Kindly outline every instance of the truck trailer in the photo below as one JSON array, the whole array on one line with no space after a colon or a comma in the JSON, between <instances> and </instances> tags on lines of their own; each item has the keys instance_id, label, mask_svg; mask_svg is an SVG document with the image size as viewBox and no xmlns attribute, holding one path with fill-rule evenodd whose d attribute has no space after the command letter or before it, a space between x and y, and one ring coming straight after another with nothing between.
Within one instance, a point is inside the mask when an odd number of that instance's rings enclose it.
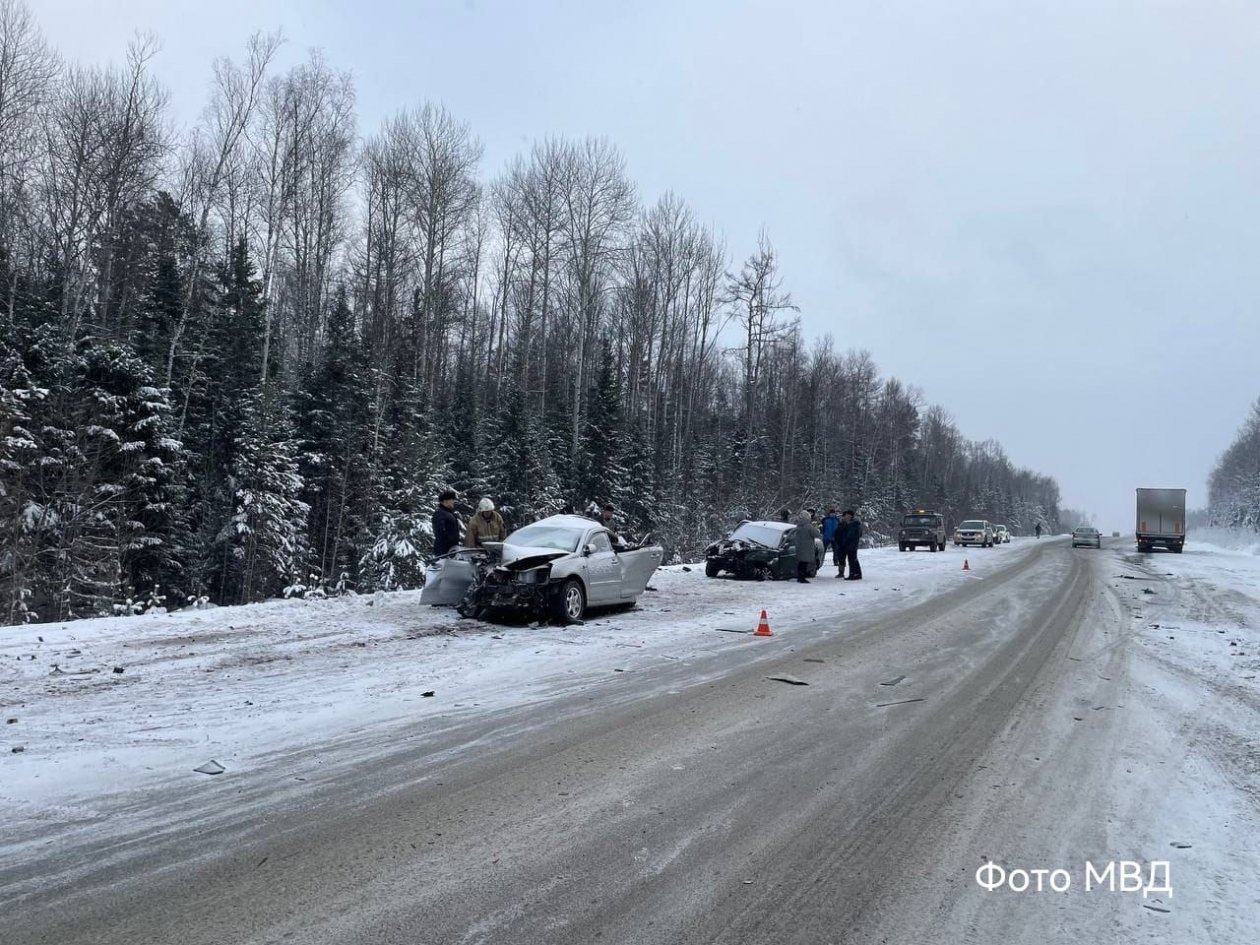
<instances>
[{"instance_id":1,"label":"truck trailer","mask_svg":"<svg viewBox=\"0 0 1260 945\"><path fill-rule=\"evenodd\" d=\"M1186 489L1137 488L1137 509L1135 534L1138 551L1144 553L1152 551L1156 546L1162 546L1176 553L1182 553L1185 538L1186 504Z\"/></svg>"}]
</instances>

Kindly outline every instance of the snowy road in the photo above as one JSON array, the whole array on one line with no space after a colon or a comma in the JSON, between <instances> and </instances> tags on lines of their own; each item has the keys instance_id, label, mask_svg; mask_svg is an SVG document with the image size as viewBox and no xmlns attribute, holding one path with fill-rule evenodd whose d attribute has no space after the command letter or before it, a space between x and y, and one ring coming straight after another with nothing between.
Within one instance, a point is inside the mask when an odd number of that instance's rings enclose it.
<instances>
[{"instance_id":1,"label":"snowy road","mask_svg":"<svg viewBox=\"0 0 1260 945\"><path fill-rule=\"evenodd\" d=\"M441 611L417 614L413 598L293 605L5 632L2 705L26 751L0 758L4 835L0 845L0 941L16 943L571 943L1250 942L1256 940L1260 701L1256 695L1260 560L1192 547L1183 555L1136 555L1118 541L1097 552L1046 540L947 555L869 553L861 586L822 579L810 586L733 584L674 569L658 575L642 609L571 629L482 627L449 635ZM1085 863L1169 861L1175 896L1084 890ZM1010 868L1069 870L1074 886L1065 894L980 890L974 874L987 861ZM717 629L749 629L757 607L770 606L777 636L765 641ZM48 677L50 665L104 667L129 655L127 672ZM190 769L213 756L229 769L213 779ZM765 678L780 673L809 682L799 687Z\"/></svg>"}]
</instances>

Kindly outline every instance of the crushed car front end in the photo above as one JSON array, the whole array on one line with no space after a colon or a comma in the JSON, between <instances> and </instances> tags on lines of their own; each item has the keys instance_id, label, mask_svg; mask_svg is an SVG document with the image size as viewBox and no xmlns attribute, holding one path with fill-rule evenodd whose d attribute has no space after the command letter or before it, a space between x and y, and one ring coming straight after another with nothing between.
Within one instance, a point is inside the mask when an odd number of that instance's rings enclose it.
<instances>
[{"instance_id":1,"label":"crushed car front end","mask_svg":"<svg viewBox=\"0 0 1260 945\"><path fill-rule=\"evenodd\" d=\"M546 616L558 589L561 575L554 573L556 555L540 555L517 559L505 564L500 563L486 568L480 582L473 590L461 607L461 612L473 615L487 610L530 616Z\"/></svg>"},{"instance_id":2,"label":"crushed car front end","mask_svg":"<svg viewBox=\"0 0 1260 945\"><path fill-rule=\"evenodd\" d=\"M724 539L709 546L706 550L706 571L712 577L723 570L740 579L774 579L780 577L782 554L780 550L740 539Z\"/></svg>"}]
</instances>

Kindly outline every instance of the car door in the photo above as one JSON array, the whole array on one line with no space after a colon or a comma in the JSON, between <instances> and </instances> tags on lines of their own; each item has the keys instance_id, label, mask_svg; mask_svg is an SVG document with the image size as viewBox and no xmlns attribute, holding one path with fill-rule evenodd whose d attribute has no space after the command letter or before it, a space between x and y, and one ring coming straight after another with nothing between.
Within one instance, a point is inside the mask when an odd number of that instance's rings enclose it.
<instances>
[{"instance_id":1,"label":"car door","mask_svg":"<svg viewBox=\"0 0 1260 945\"><path fill-rule=\"evenodd\" d=\"M587 545L592 547L591 553L586 556L586 567L589 585L588 590L588 603L599 605L615 603L621 601L622 565L618 556L613 550L607 531L601 529L592 532L587 539Z\"/></svg>"},{"instance_id":2,"label":"car door","mask_svg":"<svg viewBox=\"0 0 1260 945\"><path fill-rule=\"evenodd\" d=\"M637 599L644 591L652 575L660 564L663 557L663 549L659 546L649 546L619 553L618 557L622 567L622 579L620 589L620 600L631 601Z\"/></svg>"}]
</instances>

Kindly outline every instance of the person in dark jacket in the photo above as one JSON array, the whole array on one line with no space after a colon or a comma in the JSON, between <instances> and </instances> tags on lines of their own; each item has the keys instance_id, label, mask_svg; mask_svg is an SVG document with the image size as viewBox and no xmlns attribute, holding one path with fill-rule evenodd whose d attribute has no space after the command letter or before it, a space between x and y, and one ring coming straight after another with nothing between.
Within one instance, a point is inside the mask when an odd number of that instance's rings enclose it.
<instances>
[{"instance_id":1,"label":"person in dark jacket","mask_svg":"<svg viewBox=\"0 0 1260 945\"><path fill-rule=\"evenodd\" d=\"M839 530L840 519L836 509L831 506L822 520L821 536L824 543L824 550L832 550L834 563L839 564L840 555L835 546L835 540Z\"/></svg>"},{"instance_id":2,"label":"person in dark jacket","mask_svg":"<svg viewBox=\"0 0 1260 945\"><path fill-rule=\"evenodd\" d=\"M841 527L836 539L837 557L844 556L838 560L837 578L848 580L862 580L861 566L858 560L858 550L862 532L862 527L853 510L846 510L842 515ZM845 578L844 571L847 562L849 575Z\"/></svg>"},{"instance_id":3,"label":"person in dark jacket","mask_svg":"<svg viewBox=\"0 0 1260 945\"><path fill-rule=\"evenodd\" d=\"M456 495L454 491L446 490L439 496L439 504L432 517L432 522L434 541L434 557L442 557L459 545L461 527L459 519L454 510Z\"/></svg>"},{"instance_id":4,"label":"person in dark jacket","mask_svg":"<svg viewBox=\"0 0 1260 945\"><path fill-rule=\"evenodd\" d=\"M813 524L807 511L803 511L798 515L794 538L797 561L797 581L801 583L808 583L808 576L815 563L815 541L819 536L819 531Z\"/></svg>"}]
</instances>

